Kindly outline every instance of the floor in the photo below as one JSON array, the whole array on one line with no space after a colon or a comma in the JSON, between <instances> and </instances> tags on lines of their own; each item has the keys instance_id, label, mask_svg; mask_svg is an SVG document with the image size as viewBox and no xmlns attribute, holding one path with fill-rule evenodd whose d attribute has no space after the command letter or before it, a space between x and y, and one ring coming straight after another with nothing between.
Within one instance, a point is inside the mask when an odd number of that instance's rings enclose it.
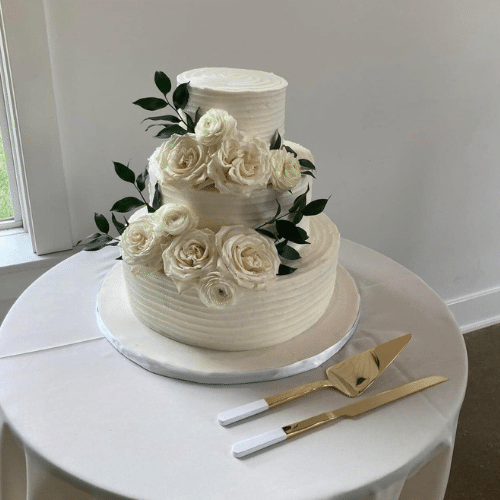
<instances>
[{"instance_id":1,"label":"floor","mask_svg":"<svg viewBox=\"0 0 500 500\"><path fill-rule=\"evenodd\" d=\"M459 419L450 477L444 500L493 500L500 499L500 325L496 325L474 332L468 333L464 335L469 361L469 376L466 394Z\"/></svg>"}]
</instances>

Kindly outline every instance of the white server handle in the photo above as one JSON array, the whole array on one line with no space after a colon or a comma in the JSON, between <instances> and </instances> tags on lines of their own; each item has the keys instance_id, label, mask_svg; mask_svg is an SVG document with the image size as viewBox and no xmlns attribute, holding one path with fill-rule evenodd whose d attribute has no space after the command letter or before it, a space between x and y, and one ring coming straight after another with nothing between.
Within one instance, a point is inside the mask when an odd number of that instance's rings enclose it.
<instances>
[{"instance_id":1,"label":"white server handle","mask_svg":"<svg viewBox=\"0 0 500 500\"><path fill-rule=\"evenodd\" d=\"M287 436L281 427L280 428L264 433L236 443L232 447L233 454L236 458L240 458L270 446L278 443L287 439Z\"/></svg>"},{"instance_id":2,"label":"white server handle","mask_svg":"<svg viewBox=\"0 0 500 500\"><path fill-rule=\"evenodd\" d=\"M263 412L269 409L269 406L265 399L261 399L241 406L233 409L228 410L223 412L218 415L218 420L221 426L225 426L249 417L256 414Z\"/></svg>"}]
</instances>

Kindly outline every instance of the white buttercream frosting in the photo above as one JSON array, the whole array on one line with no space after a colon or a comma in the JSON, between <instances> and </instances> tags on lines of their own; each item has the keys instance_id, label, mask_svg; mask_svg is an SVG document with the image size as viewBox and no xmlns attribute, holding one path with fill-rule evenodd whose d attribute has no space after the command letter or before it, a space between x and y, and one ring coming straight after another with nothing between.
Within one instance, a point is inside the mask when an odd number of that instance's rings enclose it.
<instances>
[{"instance_id":1,"label":"white buttercream frosting","mask_svg":"<svg viewBox=\"0 0 500 500\"><path fill-rule=\"evenodd\" d=\"M189 83L189 101L185 111L194 114L199 107L203 114L213 108L223 109L236 119L238 128L243 133L269 142L277 130L284 137L286 80L274 74L261 71L229 68L201 68L184 72L177 77L177 84Z\"/></svg>"},{"instance_id":2,"label":"white buttercream frosting","mask_svg":"<svg viewBox=\"0 0 500 500\"><path fill-rule=\"evenodd\" d=\"M128 266L123 265L130 303L136 316L150 328L168 337L181 342L211 349L232 351L254 349L278 344L294 337L313 325L324 313L334 290L340 237L336 227L325 214L311 218L310 233L311 244L304 247L297 271L291 275L279 276L267 286L267 291L240 288L237 302L222 309L208 307L200 300L197 289L191 288L180 294L172 280L160 272L149 274L133 273Z\"/></svg>"},{"instance_id":3,"label":"white buttercream frosting","mask_svg":"<svg viewBox=\"0 0 500 500\"><path fill-rule=\"evenodd\" d=\"M265 222L269 221L275 215L279 203L281 207L281 213L285 213L291 208L296 197L305 192L312 181L311 177L304 177L298 185L292 190L279 192L269 188L254 191L250 197L243 196L231 193L220 193L208 190L180 190L173 186L162 186L162 203L175 203L187 206L199 217L198 227L208 227L216 232L221 226L236 225L243 225L255 229ZM299 225L307 231L308 222L309 218L304 218ZM311 201L311 188L307 195L307 200Z\"/></svg>"}]
</instances>

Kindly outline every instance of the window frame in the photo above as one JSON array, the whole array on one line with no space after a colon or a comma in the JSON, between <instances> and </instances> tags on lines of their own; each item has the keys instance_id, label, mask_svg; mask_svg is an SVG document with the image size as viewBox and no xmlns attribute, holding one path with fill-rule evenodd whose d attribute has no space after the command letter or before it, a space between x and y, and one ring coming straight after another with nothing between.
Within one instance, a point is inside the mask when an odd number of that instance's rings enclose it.
<instances>
[{"instance_id":1,"label":"window frame","mask_svg":"<svg viewBox=\"0 0 500 500\"><path fill-rule=\"evenodd\" d=\"M0 220L0 231L8 229L19 228L23 228L23 220L25 217L26 209L21 206L21 199L19 193L19 184L16 173L20 169L15 169L12 149L11 130L17 130L17 124L10 125L12 120L7 117L13 115L11 109L7 110L11 101L12 101L9 94L10 86L4 82L8 82L8 67L5 63L6 59L4 39L3 37L4 33L0 25L0 82L2 93L0 96L0 127L3 143L6 167L8 176L10 193L13 210L13 215L11 218Z\"/></svg>"},{"instance_id":2,"label":"window frame","mask_svg":"<svg viewBox=\"0 0 500 500\"><path fill-rule=\"evenodd\" d=\"M72 249L71 223L65 181L49 46L44 4L43 0L0 0L0 33L2 49L2 78L7 125L19 197L24 229L29 232L34 252L39 255Z\"/></svg>"}]
</instances>

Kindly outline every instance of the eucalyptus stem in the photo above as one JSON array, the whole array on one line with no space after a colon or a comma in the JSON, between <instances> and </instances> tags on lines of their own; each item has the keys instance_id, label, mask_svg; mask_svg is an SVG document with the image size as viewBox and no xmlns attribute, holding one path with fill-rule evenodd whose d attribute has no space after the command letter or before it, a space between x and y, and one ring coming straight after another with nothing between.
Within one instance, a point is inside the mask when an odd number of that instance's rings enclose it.
<instances>
[{"instance_id":1,"label":"eucalyptus stem","mask_svg":"<svg viewBox=\"0 0 500 500\"><path fill-rule=\"evenodd\" d=\"M173 109L178 116L179 118L186 127L188 127L188 125L186 121L184 121L184 120L176 108L171 104L166 95L164 95L165 97L165 99L168 105L169 106Z\"/></svg>"},{"instance_id":2,"label":"eucalyptus stem","mask_svg":"<svg viewBox=\"0 0 500 500\"><path fill-rule=\"evenodd\" d=\"M255 229L255 230L260 229L267 225L269 225L275 223L276 220L279 220L290 215L290 212L288 212L278 217L271 222L269 221L262 224Z\"/></svg>"},{"instance_id":3,"label":"eucalyptus stem","mask_svg":"<svg viewBox=\"0 0 500 500\"><path fill-rule=\"evenodd\" d=\"M150 207L152 210L152 207L148 204L143 195L140 189L134 184L134 185L139 193L146 206L149 210ZM128 226L128 221L127 224Z\"/></svg>"}]
</instances>

